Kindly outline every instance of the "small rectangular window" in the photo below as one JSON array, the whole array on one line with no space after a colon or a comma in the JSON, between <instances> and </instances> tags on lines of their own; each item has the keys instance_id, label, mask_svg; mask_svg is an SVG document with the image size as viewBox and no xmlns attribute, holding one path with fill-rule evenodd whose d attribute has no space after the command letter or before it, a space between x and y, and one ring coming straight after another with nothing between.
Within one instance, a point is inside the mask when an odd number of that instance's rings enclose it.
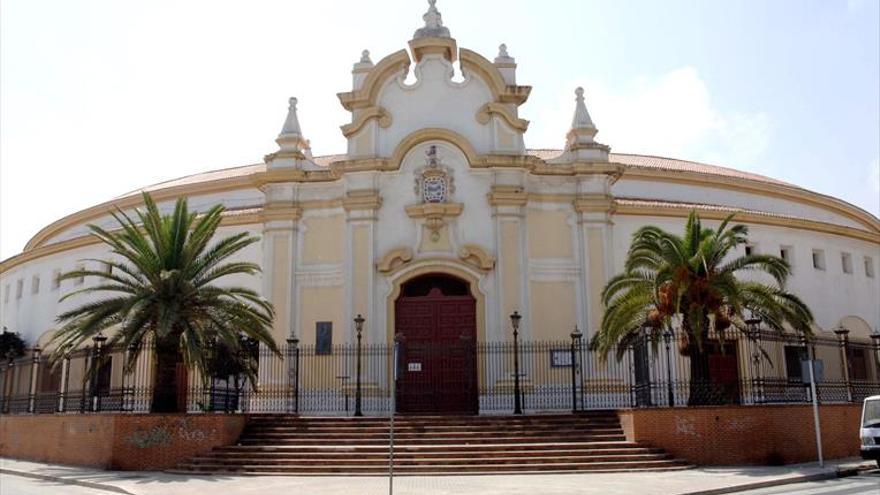
<instances>
[{"instance_id":1,"label":"small rectangular window","mask_svg":"<svg viewBox=\"0 0 880 495\"><path fill-rule=\"evenodd\" d=\"M99 363L96 376L93 385L94 389L92 393L97 396L106 397L111 394L112 371L113 365L113 356L109 354L103 361Z\"/></svg>"},{"instance_id":2,"label":"small rectangular window","mask_svg":"<svg viewBox=\"0 0 880 495\"><path fill-rule=\"evenodd\" d=\"M843 273L848 274L853 274L852 258L851 254L845 252L841 254L841 264Z\"/></svg>"},{"instance_id":3,"label":"small rectangular window","mask_svg":"<svg viewBox=\"0 0 880 495\"><path fill-rule=\"evenodd\" d=\"M24 280L20 279L16 281L16 299L21 299L23 291L23 281Z\"/></svg>"},{"instance_id":4,"label":"small rectangular window","mask_svg":"<svg viewBox=\"0 0 880 495\"><path fill-rule=\"evenodd\" d=\"M864 265L865 273L866 277L873 278L875 275L873 260L871 257L866 256L864 259Z\"/></svg>"},{"instance_id":5,"label":"small rectangular window","mask_svg":"<svg viewBox=\"0 0 880 495\"><path fill-rule=\"evenodd\" d=\"M39 293L40 285L40 279L38 275L34 275L32 278L31 289L31 293L33 294L37 294Z\"/></svg>"},{"instance_id":6,"label":"small rectangular window","mask_svg":"<svg viewBox=\"0 0 880 495\"><path fill-rule=\"evenodd\" d=\"M814 249L812 252L812 261L814 269L821 270L825 270L825 259L824 250Z\"/></svg>"},{"instance_id":7,"label":"small rectangular window","mask_svg":"<svg viewBox=\"0 0 880 495\"><path fill-rule=\"evenodd\" d=\"M59 289L61 284L61 270L59 269L55 269L54 271L53 269L52 282L52 289L55 290Z\"/></svg>"},{"instance_id":8,"label":"small rectangular window","mask_svg":"<svg viewBox=\"0 0 880 495\"><path fill-rule=\"evenodd\" d=\"M323 321L325 322L316 322L316 344L315 355L328 355L332 353L332 322Z\"/></svg>"},{"instance_id":9,"label":"small rectangular window","mask_svg":"<svg viewBox=\"0 0 880 495\"><path fill-rule=\"evenodd\" d=\"M792 247L790 246L780 246L780 258L787 262L791 265L793 264Z\"/></svg>"},{"instance_id":10,"label":"small rectangular window","mask_svg":"<svg viewBox=\"0 0 880 495\"><path fill-rule=\"evenodd\" d=\"M746 244L745 247L745 252L746 256L750 256L757 253L754 245L752 244Z\"/></svg>"},{"instance_id":11,"label":"small rectangular window","mask_svg":"<svg viewBox=\"0 0 880 495\"><path fill-rule=\"evenodd\" d=\"M850 379L855 380L868 380L868 357L864 348L854 348L850 347L847 357L849 366Z\"/></svg>"},{"instance_id":12,"label":"small rectangular window","mask_svg":"<svg viewBox=\"0 0 880 495\"><path fill-rule=\"evenodd\" d=\"M802 362L807 360L807 353L805 348L801 346L786 345L784 348L785 366L787 378L791 381L802 381Z\"/></svg>"}]
</instances>

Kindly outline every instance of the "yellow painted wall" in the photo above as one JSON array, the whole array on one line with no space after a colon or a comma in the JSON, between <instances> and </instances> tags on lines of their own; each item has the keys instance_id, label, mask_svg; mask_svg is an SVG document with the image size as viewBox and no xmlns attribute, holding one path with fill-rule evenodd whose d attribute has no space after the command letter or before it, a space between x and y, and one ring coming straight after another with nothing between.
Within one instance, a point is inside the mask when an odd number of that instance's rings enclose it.
<instances>
[{"instance_id":1,"label":"yellow painted wall","mask_svg":"<svg viewBox=\"0 0 880 495\"><path fill-rule=\"evenodd\" d=\"M316 321L329 321L333 323L332 334L332 342L334 346L347 343L351 330L344 320L344 291L342 286L334 287L316 287L300 288L301 306L299 320L299 327L300 343L313 349L316 343ZM338 377L351 374L351 370L345 368L344 360L335 355L315 356L313 351L308 353L308 370L304 369L301 378L301 386L307 389L318 389L330 387L336 387L340 385Z\"/></svg>"},{"instance_id":2,"label":"yellow painted wall","mask_svg":"<svg viewBox=\"0 0 880 495\"><path fill-rule=\"evenodd\" d=\"M353 272L353 310L354 314L358 314L367 315L369 307L369 274L373 268L369 253L369 226L355 226L352 234L353 242L353 264L352 268Z\"/></svg>"},{"instance_id":3,"label":"yellow painted wall","mask_svg":"<svg viewBox=\"0 0 880 495\"><path fill-rule=\"evenodd\" d=\"M272 288L270 299L275 309L275 318L273 324L273 331L276 341L280 342L289 334L290 300L290 282L289 277L292 260L290 258L290 240L288 236L280 235L273 238L273 269Z\"/></svg>"},{"instance_id":4,"label":"yellow painted wall","mask_svg":"<svg viewBox=\"0 0 880 495\"><path fill-rule=\"evenodd\" d=\"M530 286L531 311L533 326L531 333L533 340L563 340L567 341L576 323L576 317L575 286L574 282L553 282L531 281Z\"/></svg>"},{"instance_id":5,"label":"yellow painted wall","mask_svg":"<svg viewBox=\"0 0 880 495\"><path fill-rule=\"evenodd\" d=\"M596 228L586 228L586 236L588 255L585 259L588 259L590 313L589 320L590 328L588 334L592 334L600 328L601 324L603 309L601 294L604 287L606 277L604 267L604 244L601 230Z\"/></svg>"},{"instance_id":6,"label":"yellow painted wall","mask_svg":"<svg viewBox=\"0 0 880 495\"><path fill-rule=\"evenodd\" d=\"M300 313L298 321L298 332L302 345L315 345L315 324L319 321L331 321L333 325L333 345L345 343L350 330L342 327L344 315L344 293L342 285L334 287L305 287L300 289Z\"/></svg>"},{"instance_id":7,"label":"yellow painted wall","mask_svg":"<svg viewBox=\"0 0 880 495\"><path fill-rule=\"evenodd\" d=\"M336 215L328 217L309 217L300 221L304 225L302 263L334 263L343 261L345 245L343 241L344 237L345 219L343 215Z\"/></svg>"},{"instance_id":8,"label":"yellow painted wall","mask_svg":"<svg viewBox=\"0 0 880 495\"><path fill-rule=\"evenodd\" d=\"M527 213L528 232L529 254L530 258L572 258L572 233L571 228L566 222L566 211L548 211L533 209L529 209Z\"/></svg>"},{"instance_id":9,"label":"yellow painted wall","mask_svg":"<svg viewBox=\"0 0 880 495\"><path fill-rule=\"evenodd\" d=\"M505 315L510 314L514 311L524 312L520 302L520 284L521 278L520 247L518 232L518 224L506 221L501 223L501 238L502 244L500 248L501 254L502 286L502 298Z\"/></svg>"}]
</instances>

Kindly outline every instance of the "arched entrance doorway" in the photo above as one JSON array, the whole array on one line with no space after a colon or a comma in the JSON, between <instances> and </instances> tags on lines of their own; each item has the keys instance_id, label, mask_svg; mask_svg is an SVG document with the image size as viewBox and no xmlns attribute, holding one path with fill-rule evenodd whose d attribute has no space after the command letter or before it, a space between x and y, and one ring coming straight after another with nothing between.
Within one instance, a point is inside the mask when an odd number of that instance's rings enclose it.
<instances>
[{"instance_id":1,"label":"arched entrance doorway","mask_svg":"<svg viewBox=\"0 0 880 495\"><path fill-rule=\"evenodd\" d=\"M397 382L397 413L412 413L476 414L478 409L476 353L476 302L470 291L469 283L450 275L434 273L418 276L404 283L395 304L395 333L400 339L400 357Z\"/></svg>"}]
</instances>

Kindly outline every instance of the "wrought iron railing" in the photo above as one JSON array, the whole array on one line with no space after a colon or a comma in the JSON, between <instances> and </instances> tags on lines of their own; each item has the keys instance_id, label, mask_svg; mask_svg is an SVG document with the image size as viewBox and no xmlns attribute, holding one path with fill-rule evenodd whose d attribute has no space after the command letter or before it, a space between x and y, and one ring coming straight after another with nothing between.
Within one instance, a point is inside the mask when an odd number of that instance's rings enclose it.
<instances>
[{"instance_id":1,"label":"wrought iron railing","mask_svg":"<svg viewBox=\"0 0 880 495\"><path fill-rule=\"evenodd\" d=\"M395 403L398 412L452 412L508 415L514 411L517 397L524 413L602 409L734 404L745 405L811 402L808 357L816 357L817 397L821 403L857 402L880 391L880 340L853 343L847 336L806 338L755 330L750 332L728 331L722 336L710 335L699 346L679 333L646 330L603 358L580 339L551 341L491 342L437 344L428 346L377 344L341 344L326 348L289 341L276 353L262 346L249 355L257 372L254 383L244 375L190 370L178 373L178 406L190 413L291 413L305 415L377 415L389 415ZM118 412L150 412L153 396L154 349L146 348L133 363L130 350L96 344L52 362L37 348L28 355L0 365L0 414L24 414Z\"/></svg>"}]
</instances>

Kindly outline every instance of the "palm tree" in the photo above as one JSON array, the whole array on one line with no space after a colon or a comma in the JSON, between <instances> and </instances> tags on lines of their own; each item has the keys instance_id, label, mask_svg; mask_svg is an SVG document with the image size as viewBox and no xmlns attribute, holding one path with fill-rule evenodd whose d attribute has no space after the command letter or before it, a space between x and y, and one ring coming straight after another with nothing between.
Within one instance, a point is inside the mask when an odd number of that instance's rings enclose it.
<instances>
[{"instance_id":1,"label":"palm tree","mask_svg":"<svg viewBox=\"0 0 880 495\"><path fill-rule=\"evenodd\" d=\"M710 400L705 393L710 377L706 341L711 337L718 340L724 351L725 332L732 327L748 334L747 316L760 318L770 329L781 332L788 328L810 335L813 317L808 307L796 296L784 289L791 270L790 265L780 257L763 254L736 255L735 248L747 243L748 228L744 225L730 225L733 214L723 220L717 230L703 227L696 212L692 211L686 223L684 235L680 237L655 226L644 226L634 233L623 271L609 280L603 291L604 312L601 327L590 343L604 358L617 346L619 356L626 343L633 342L643 327L654 329L680 327L680 351L690 357L691 386L688 404L700 404ZM738 276L748 272L760 274L745 281Z\"/></svg>"},{"instance_id":2,"label":"palm tree","mask_svg":"<svg viewBox=\"0 0 880 495\"><path fill-rule=\"evenodd\" d=\"M120 226L119 231L107 231L95 225L89 225L90 232L110 248L115 260L88 260L98 264L103 269L81 269L66 273L60 279L93 277L99 280L97 284L66 294L62 300L86 294L94 295L94 299L59 315L58 321L62 326L53 341L57 346L52 356L57 360L105 330L115 330L106 342L108 346L119 344L132 351L125 365L128 372L151 341L155 344L155 369L152 412L178 411L177 390L187 384L178 382L177 367L180 362L190 369L208 370L211 357L210 349L218 346L237 351L246 339L256 340L277 353L277 347L270 333L274 312L272 306L257 293L247 288L215 285L220 279L235 274L254 275L260 271L259 266L251 262L229 261L230 257L259 239L246 233L240 233L212 242L220 223L223 207L218 205L201 215L188 211L186 198L178 199L172 215L162 215L150 195L143 193L144 209L136 209L135 219L121 211L112 214ZM244 352L231 352L235 356L245 356Z\"/></svg>"}]
</instances>

